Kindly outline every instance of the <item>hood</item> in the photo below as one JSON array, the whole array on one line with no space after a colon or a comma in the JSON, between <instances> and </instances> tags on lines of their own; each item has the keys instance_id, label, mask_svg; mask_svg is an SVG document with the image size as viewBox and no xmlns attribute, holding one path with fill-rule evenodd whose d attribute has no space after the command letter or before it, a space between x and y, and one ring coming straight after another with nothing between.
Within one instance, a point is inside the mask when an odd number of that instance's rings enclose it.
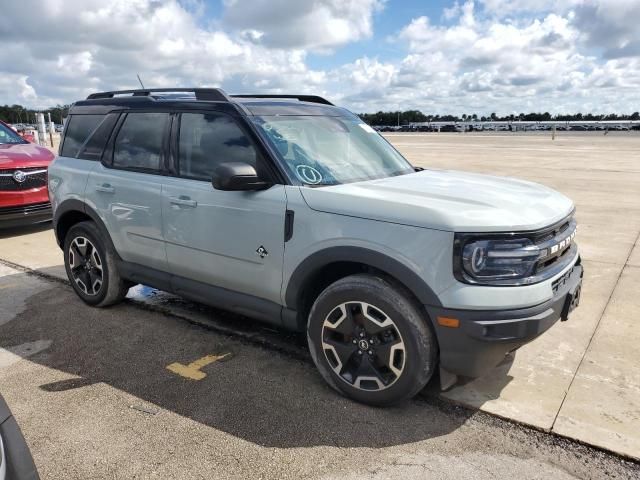
<instances>
[{"instance_id":1,"label":"hood","mask_svg":"<svg viewBox=\"0 0 640 480\"><path fill-rule=\"evenodd\" d=\"M48 167L55 155L47 149L35 144L29 143L27 144L0 144L0 170L21 168L38 167Z\"/></svg>"},{"instance_id":2,"label":"hood","mask_svg":"<svg viewBox=\"0 0 640 480\"><path fill-rule=\"evenodd\" d=\"M426 170L412 174L348 184L316 188L302 187L301 191L310 208L319 211L442 230L463 232L516 231L537 230L559 221L572 212L574 206L569 198L547 187L531 182L508 178L454 171L434 170Z\"/></svg>"}]
</instances>

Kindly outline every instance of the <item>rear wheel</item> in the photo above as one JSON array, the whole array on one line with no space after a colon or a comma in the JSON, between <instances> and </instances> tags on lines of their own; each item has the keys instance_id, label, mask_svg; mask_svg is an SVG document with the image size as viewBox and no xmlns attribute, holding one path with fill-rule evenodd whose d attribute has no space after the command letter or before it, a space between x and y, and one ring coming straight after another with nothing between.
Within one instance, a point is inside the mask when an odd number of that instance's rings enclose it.
<instances>
[{"instance_id":1,"label":"rear wheel","mask_svg":"<svg viewBox=\"0 0 640 480\"><path fill-rule=\"evenodd\" d=\"M363 403L382 406L390 405L412 397L427 384L435 369L437 348L434 336L420 307L402 287L383 277L370 275L353 275L337 281L320 294L313 306L309 317L308 332L309 347L315 363L325 380L333 387L347 396Z\"/></svg>"},{"instance_id":2,"label":"rear wheel","mask_svg":"<svg viewBox=\"0 0 640 480\"><path fill-rule=\"evenodd\" d=\"M118 303L123 300L126 295L130 285L121 278L117 270L115 253L101 237L99 230L93 222L85 221L72 226L65 238L64 251L65 268L70 282L77 295L86 303L93 306L104 307Z\"/></svg>"}]
</instances>

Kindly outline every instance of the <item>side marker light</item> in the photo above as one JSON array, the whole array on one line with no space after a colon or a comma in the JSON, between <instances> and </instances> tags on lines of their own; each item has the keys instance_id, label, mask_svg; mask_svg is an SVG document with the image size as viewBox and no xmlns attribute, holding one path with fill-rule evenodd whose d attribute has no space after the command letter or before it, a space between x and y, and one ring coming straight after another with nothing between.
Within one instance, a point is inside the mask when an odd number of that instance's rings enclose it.
<instances>
[{"instance_id":1,"label":"side marker light","mask_svg":"<svg viewBox=\"0 0 640 480\"><path fill-rule=\"evenodd\" d=\"M460 323L459 319L447 317L438 316L437 319L438 324L441 326L452 328L458 328L460 324Z\"/></svg>"}]
</instances>

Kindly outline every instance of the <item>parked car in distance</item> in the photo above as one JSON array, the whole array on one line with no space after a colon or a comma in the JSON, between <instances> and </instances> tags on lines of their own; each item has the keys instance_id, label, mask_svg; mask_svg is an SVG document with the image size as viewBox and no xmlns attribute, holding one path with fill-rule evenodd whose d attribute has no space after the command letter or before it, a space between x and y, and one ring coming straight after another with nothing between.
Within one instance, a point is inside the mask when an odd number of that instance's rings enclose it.
<instances>
[{"instance_id":1,"label":"parked car in distance","mask_svg":"<svg viewBox=\"0 0 640 480\"><path fill-rule=\"evenodd\" d=\"M72 106L58 157L50 167L49 187L54 213L54 229L71 285L79 297L89 305L104 307L120 302L133 284L141 283L308 334L309 350L322 376L334 388L355 400L374 405L390 405L413 396L424 387L437 369L443 389L464 377L478 377L490 371L509 353L537 337L561 319L566 320L581 298L582 267L575 239L574 205L568 198L549 188L526 181L468 173L414 168L382 136L355 115L319 97L306 95L228 95L220 89L155 89L96 93Z\"/></svg>"},{"instance_id":2,"label":"parked car in distance","mask_svg":"<svg viewBox=\"0 0 640 480\"><path fill-rule=\"evenodd\" d=\"M39 476L31 454L19 427L8 406L0 394L0 480L38 480Z\"/></svg>"},{"instance_id":3,"label":"parked car in distance","mask_svg":"<svg viewBox=\"0 0 640 480\"><path fill-rule=\"evenodd\" d=\"M23 124L15 124L11 125L9 124L5 124L18 133L18 135L28 142L33 143L35 142L35 136L30 132L34 131L29 129Z\"/></svg>"},{"instance_id":4,"label":"parked car in distance","mask_svg":"<svg viewBox=\"0 0 640 480\"><path fill-rule=\"evenodd\" d=\"M27 141L6 124L0 120L0 228L14 227L43 222L51 220L51 208L48 196L47 185L47 170L54 157L53 153L47 149Z\"/></svg>"}]
</instances>

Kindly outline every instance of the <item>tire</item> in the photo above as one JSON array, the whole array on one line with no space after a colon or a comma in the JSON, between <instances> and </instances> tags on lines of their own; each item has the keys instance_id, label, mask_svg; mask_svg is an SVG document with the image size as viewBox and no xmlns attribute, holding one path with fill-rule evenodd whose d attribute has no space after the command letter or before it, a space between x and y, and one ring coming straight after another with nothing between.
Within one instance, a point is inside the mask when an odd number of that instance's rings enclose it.
<instances>
[{"instance_id":1,"label":"tire","mask_svg":"<svg viewBox=\"0 0 640 480\"><path fill-rule=\"evenodd\" d=\"M359 402L376 406L389 406L411 398L424 388L432 376L436 367L438 351L437 343L426 316L421 307L404 288L386 277L366 274L350 275L328 286L318 297L311 308L307 329L308 343L313 360L321 374L329 385L346 396Z\"/></svg>"},{"instance_id":2,"label":"tire","mask_svg":"<svg viewBox=\"0 0 640 480\"><path fill-rule=\"evenodd\" d=\"M93 221L83 221L71 227L64 240L64 260L66 272L72 287L76 293L86 304L97 307L105 307L119 303L124 299L131 285L120 277L116 264L116 255L109 243L103 240L99 230Z\"/></svg>"}]
</instances>

